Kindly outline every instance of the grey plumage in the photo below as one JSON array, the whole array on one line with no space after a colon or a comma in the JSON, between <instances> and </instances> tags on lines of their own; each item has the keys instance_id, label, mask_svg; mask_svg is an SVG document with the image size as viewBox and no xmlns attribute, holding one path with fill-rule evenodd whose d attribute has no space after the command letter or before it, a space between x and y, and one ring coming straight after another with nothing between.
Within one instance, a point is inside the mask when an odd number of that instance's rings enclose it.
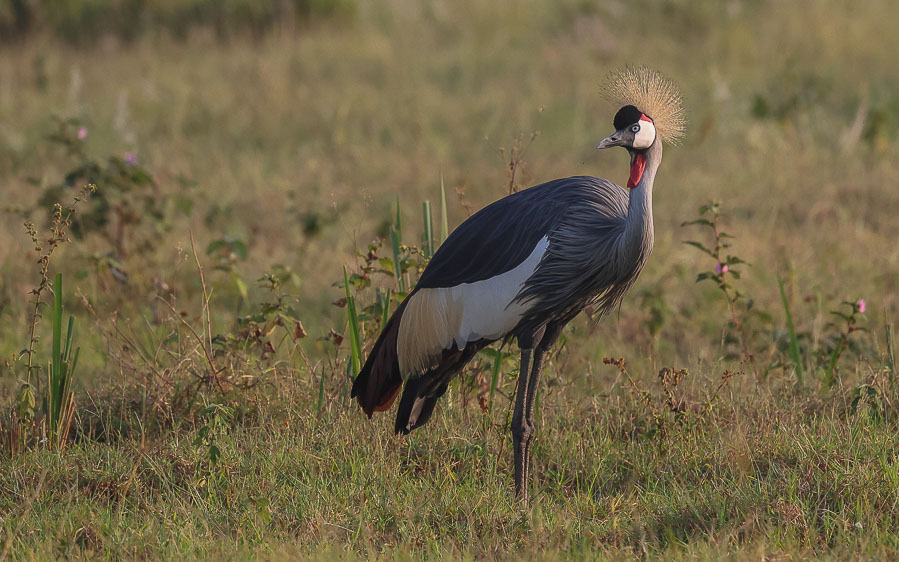
<instances>
[{"instance_id":1,"label":"grey plumage","mask_svg":"<svg viewBox=\"0 0 899 562\"><path fill-rule=\"evenodd\" d=\"M428 420L450 381L478 351L496 339L516 338L521 349L520 372L512 423L516 493L526 499L530 446L535 430L532 418L538 380L547 353L565 327L586 306L593 305L602 316L619 304L646 264L653 247L652 188L662 156L662 134L657 132L651 115L633 105L625 105L614 117L615 133L598 144L597 148L624 146L631 156L631 172L626 189L600 177L579 176L551 181L494 202L462 223L438 249L416 286L385 327L353 385L352 393L369 416L390 406L405 381L395 426L397 433L408 433ZM683 124L678 97L671 84L642 70L628 74L616 91L627 94L629 88L666 118L658 125L673 139L678 137ZM425 363L406 360L406 364L424 366L400 369L399 358L424 357ZM650 90L626 81L649 76Z\"/></svg>"},{"instance_id":2,"label":"grey plumage","mask_svg":"<svg viewBox=\"0 0 899 562\"><path fill-rule=\"evenodd\" d=\"M570 177L569 193L564 194L574 199L555 228L549 232L550 244L536 271L519 294L518 299L525 302L533 300L534 304L525 317L526 325L533 326L545 323L547 318L564 317L592 305L603 315L616 306L636 280L651 253L654 239L651 206L652 180L661 158L661 144L657 143L648 158L647 181L630 192L606 179L590 177Z\"/></svg>"}]
</instances>

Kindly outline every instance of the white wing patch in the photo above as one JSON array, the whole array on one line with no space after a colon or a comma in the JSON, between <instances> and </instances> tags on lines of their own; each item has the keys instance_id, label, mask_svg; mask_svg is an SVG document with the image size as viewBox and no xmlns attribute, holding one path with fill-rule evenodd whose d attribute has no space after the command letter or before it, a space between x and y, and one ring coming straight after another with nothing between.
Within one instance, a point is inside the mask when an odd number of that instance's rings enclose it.
<instances>
[{"instance_id":1,"label":"white wing patch","mask_svg":"<svg viewBox=\"0 0 899 562\"><path fill-rule=\"evenodd\" d=\"M548 238L544 236L525 260L512 270L488 279L473 283L459 285L448 289L454 302L461 305L463 311L461 321L455 335L455 342L459 349L464 348L465 344L482 338L496 339L504 335L514 328L530 306L512 301L518 294L529 277L534 273L549 243Z\"/></svg>"},{"instance_id":2,"label":"white wing patch","mask_svg":"<svg viewBox=\"0 0 899 562\"><path fill-rule=\"evenodd\" d=\"M527 280L534 273L549 245L548 237L543 237L524 261L510 271L478 282L461 284L453 287L421 289L411 297L401 318L397 343L398 359L400 370L404 378L421 373L436 365L443 350L453 348L463 349L467 343L482 339L499 339L515 327L534 302L523 303L513 302Z\"/></svg>"}]
</instances>

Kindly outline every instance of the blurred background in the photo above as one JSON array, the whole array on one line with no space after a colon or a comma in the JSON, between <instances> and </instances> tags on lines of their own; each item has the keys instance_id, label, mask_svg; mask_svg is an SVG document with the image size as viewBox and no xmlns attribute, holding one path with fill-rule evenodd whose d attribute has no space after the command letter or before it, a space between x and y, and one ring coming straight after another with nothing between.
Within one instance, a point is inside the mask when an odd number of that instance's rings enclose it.
<instances>
[{"instance_id":1,"label":"blurred background","mask_svg":"<svg viewBox=\"0 0 899 562\"><path fill-rule=\"evenodd\" d=\"M899 305L899 38L895 0L0 0L0 507L0 553L25 558L353 558L498 557L543 551L553 558L769 559L814 557L896 559L899 385L893 330ZM625 65L648 65L680 86L689 123L684 141L666 148L654 189L655 250L620 309L600 323L583 314L567 327L545 370L537 400L534 501L528 509L511 499L508 427L518 368L515 344L483 350L453 383L430 424L408 439L395 439L390 414L367 421L349 397L349 386L366 352L444 234L468 215L515 190L561 177L588 174L626 183L627 153L592 148L612 131L613 106L600 95L604 76ZM65 284L53 300L57 272ZM64 323L75 315L71 341Z\"/></svg>"},{"instance_id":2,"label":"blurred background","mask_svg":"<svg viewBox=\"0 0 899 562\"><path fill-rule=\"evenodd\" d=\"M696 333L715 338L727 313L713 286L692 283L708 258L683 243L702 234L681 227L705 201L719 200L740 257L750 263L740 280L753 301L774 315L780 304L775 275L785 277L790 298L814 303L805 321L810 334L822 326L832 303L865 297L876 325L895 317L899 259L897 126L899 122L899 36L893 31L894 7L888 0L838 1L695 0L486 2L315 0L1 0L0 5L0 174L4 213L0 219L0 348L7 357L21 349L39 257L21 223L28 219L42 228L53 202L68 201L85 180L99 185L71 228L76 241L58 249L52 269L67 272L73 311L91 303L97 315L150 315L161 294L177 294L179 306L197 315L198 282L188 233L208 271L222 328L268 298L256 280L274 269L288 275L305 330L318 339L341 321L342 267L362 265L370 242L387 236L398 202L412 244L422 229L421 202L438 202L443 180L450 229L477 209L515 189L564 176L590 173L623 183L628 170L624 152L592 150L610 131L614 108L599 95L603 76L622 65L647 64L672 78L683 90L690 128L681 146L667 148L655 191L656 250L618 318L606 323L586 354L593 359L609 349L688 362L712 359L721 351Z\"/></svg>"}]
</instances>

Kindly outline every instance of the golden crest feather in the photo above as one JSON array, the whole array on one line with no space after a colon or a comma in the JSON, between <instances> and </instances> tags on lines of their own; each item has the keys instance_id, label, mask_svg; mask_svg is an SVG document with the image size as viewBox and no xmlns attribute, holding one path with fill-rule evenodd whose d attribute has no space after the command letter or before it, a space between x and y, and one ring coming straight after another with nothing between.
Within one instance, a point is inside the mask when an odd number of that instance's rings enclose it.
<instances>
[{"instance_id":1,"label":"golden crest feather","mask_svg":"<svg viewBox=\"0 0 899 562\"><path fill-rule=\"evenodd\" d=\"M605 81L604 92L606 97L622 106L633 105L652 119L657 133L664 142L675 144L683 137L686 123L681 96L675 84L658 72L645 66L625 67L609 74Z\"/></svg>"}]
</instances>

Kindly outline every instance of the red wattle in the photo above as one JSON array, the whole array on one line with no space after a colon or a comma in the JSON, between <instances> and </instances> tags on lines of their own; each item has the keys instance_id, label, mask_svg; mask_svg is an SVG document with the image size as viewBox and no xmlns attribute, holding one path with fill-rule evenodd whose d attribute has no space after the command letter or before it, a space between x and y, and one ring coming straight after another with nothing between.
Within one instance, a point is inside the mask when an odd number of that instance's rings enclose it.
<instances>
[{"instance_id":1,"label":"red wattle","mask_svg":"<svg viewBox=\"0 0 899 562\"><path fill-rule=\"evenodd\" d=\"M630 174L627 184L627 188L633 188L637 186L641 179L645 169L646 161L644 154L637 154L631 167Z\"/></svg>"}]
</instances>

